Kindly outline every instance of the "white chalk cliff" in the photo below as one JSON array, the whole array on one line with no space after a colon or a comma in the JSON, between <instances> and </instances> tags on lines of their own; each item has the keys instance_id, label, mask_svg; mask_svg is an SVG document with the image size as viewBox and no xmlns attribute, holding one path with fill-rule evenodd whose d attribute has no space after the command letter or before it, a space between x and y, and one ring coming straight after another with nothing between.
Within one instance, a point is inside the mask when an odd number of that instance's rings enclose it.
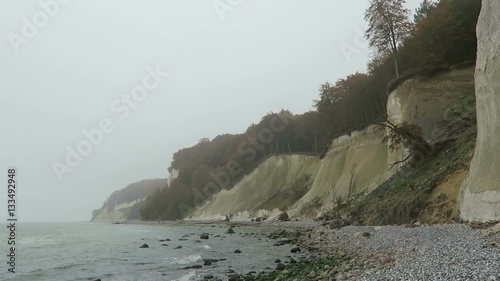
<instances>
[{"instance_id":1,"label":"white chalk cliff","mask_svg":"<svg viewBox=\"0 0 500 281\"><path fill-rule=\"evenodd\" d=\"M350 199L360 193L365 193L371 191L395 173L396 169L389 170L388 155L388 146L386 141L384 141L386 134L385 128L378 126L371 126L362 131L356 132L336 138L332 143L330 150L322 161L312 186L308 193L303 196L289 211L292 217L302 217L311 215L310 207L317 208L321 207L324 208L332 207L336 202ZM312 215L318 215L318 210Z\"/></svg>"},{"instance_id":2,"label":"white chalk cliff","mask_svg":"<svg viewBox=\"0 0 500 281\"><path fill-rule=\"evenodd\" d=\"M392 164L404 158L405 150L390 151L386 140L387 130L379 126L373 125L363 130L339 137L333 140L330 150L322 160L316 157L300 155L284 155L271 157L265 161L230 190L223 190L191 214L187 219L205 220L222 219L231 214L235 220L247 220L257 217L265 217L272 219L285 210L293 218L316 217L322 210L335 204L370 192L397 172L398 166L389 169ZM406 122L416 124L422 127L426 139L432 141L443 128L447 110L464 99L464 92L473 92L474 68L470 68L458 69L436 75L431 79L415 78L405 82L392 92L388 99L387 109L389 120L397 125Z\"/></svg>"},{"instance_id":3,"label":"white chalk cliff","mask_svg":"<svg viewBox=\"0 0 500 281\"><path fill-rule=\"evenodd\" d=\"M172 169L172 171L169 171L167 179L167 184L170 186L173 180L175 180L179 175L179 171L175 169Z\"/></svg>"},{"instance_id":4,"label":"white chalk cliff","mask_svg":"<svg viewBox=\"0 0 500 281\"><path fill-rule=\"evenodd\" d=\"M500 220L500 90L500 0L483 0L481 12L477 27L478 45L478 54L476 68L476 102L478 133L475 153L470 168L468 177L463 188L463 200L461 206L461 217L466 220L483 222L493 220Z\"/></svg>"},{"instance_id":5,"label":"white chalk cliff","mask_svg":"<svg viewBox=\"0 0 500 281\"><path fill-rule=\"evenodd\" d=\"M386 139L387 131L379 126L373 125L363 130L339 137L333 140L330 150L322 161L316 157L300 155L272 156L230 190L223 190L193 213L188 219L221 219L228 215L233 215L235 219L242 220L258 217L274 218L283 211L287 211L292 218L314 217L320 213L321 208L328 208L336 203L351 199L360 194L367 194L389 178L396 172L398 167L390 168L391 164L404 158L405 150L390 151ZM387 109L389 120L397 125L406 122L422 126L425 138L432 142L440 130L446 117L445 111L463 99L463 89L473 86L473 68L459 69L436 75L431 79L423 79L417 78L408 80L392 92L388 99Z\"/></svg>"},{"instance_id":6,"label":"white chalk cliff","mask_svg":"<svg viewBox=\"0 0 500 281\"><path fill-rule=\"evenodd\" d=\"M113 205L111 209L106 208L102 208L92 219L94 221L126 221L130 219L131 211L137 204L142 204L146 197L141 199L133 200L134 201ZM137 219L139 218L134 218Z\"/></svg>"},{"instance_id":7,"label":"white chalk cliff","mask_svg":"<svg viewBox=\"0 0 500 281\"><path fill-rule=\"evenodd\" d=\"M167 179L151 179L149 180L145 180L131 184L124 188L113 192L103 204L101 208L93 211L91 221L115 221L140 220L140 210L144 203L146 198L159 188L166 187Z\"/></svg>"},{"instance_id":8,"label":"white chalk cliff","mask_svg":"<svg viewBox=\"0 0 500 281\"><path fill-rule=\"evenodd\" d=\"M272 218L280 214L279 209L287 209L309 190L315 178L320 165L321 160L317 157L302 155L281 155L279 156L273 156L267 159L250 174L246 176L230 190L223 190L193 213L189 218L201 220L219 219L223 218L227 215L232 215L233 219L242 220L246 220L255 217L267 217Z\"/></svg>"}]
</instances>

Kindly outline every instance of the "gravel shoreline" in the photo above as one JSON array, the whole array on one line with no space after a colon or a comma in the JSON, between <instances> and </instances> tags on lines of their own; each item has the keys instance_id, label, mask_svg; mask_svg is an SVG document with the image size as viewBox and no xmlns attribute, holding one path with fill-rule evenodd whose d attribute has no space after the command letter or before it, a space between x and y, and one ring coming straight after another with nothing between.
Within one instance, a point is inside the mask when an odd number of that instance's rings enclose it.
<instances>
[{"instance_id":1,"label":"gravel shoreline","mask_svg":"<svg viewBox=\"0 0 500 281\"><path fill-rule=\"evenodd\" d=\"M300 231L300 236L296 242L302 248L309 250L308 256L313 263L316 258L336 257L339 263L335 268L320 269L309 273L307 279L279 279L283 280L360 280L364 281L409 280L500 280L500 233L487 235L484 230L474 229L469 225L464 224L387 226L374 227L366 226L347 226L339 228L331 229L329 224L308 220L295 222L266 222L261 226L281 227L288 230L289 236L295 236Z\"/></svg>"},{"instance_id":2,"label":"gravel shoreline","mask_svg":"<svg viewBox=\"0 0 500 281\"><path fill-rule=\"evenodd\" d=\"M170 224L215 224L223 227L232 225L243 227L247 226L282 229L269 237L279 242L274 246L279 246L280 241L297 246L300 250L300 258L298 263L288 263L277 270L258 275L246 274L229 280L306 280L345 281L349 280L374 281L390 281L394 280L411 281L451 280L456 281L475 280L479 281L494 280L500 281L500 224L491 227L489 232L474 225L461 224L383 226L340 226L338 220L323 222L308 219L299 221L288 221L284 222L266 221L260 223L250 222L197 222L193 221L175 222Z\"/></svg>"}]
</instances>

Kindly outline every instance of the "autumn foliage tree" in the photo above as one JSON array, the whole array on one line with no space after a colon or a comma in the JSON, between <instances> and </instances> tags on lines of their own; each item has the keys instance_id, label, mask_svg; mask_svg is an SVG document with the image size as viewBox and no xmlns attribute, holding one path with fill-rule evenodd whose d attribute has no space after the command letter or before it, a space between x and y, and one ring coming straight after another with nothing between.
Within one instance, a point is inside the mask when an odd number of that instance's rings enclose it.
<instances>
[{"instance_id":1,"label":"autumn foliage tree","mask_svg":"<svg viewBox=\"0 0 500 281\"><path fill-rule=\"evenodd\" d=\"M323 121L331 126L331 135L334 136L355 130L358 130L371 123L382 118L385 113L385 99L374 90L373 81L368 74L357 73L339 80L334 84L327 83L323 84L320 90L320 99L315 101L315 106L318 111L323 117Z\"/></svg>"},{"instance_id":2,"label":"autumn foliage tree","mask_svg":"<svg viewBox=\"0 0 500 281\"><path fill-rule=\"evenodd\" d=\"M377 55L382 56L391 55L394 61L396 77L400 76L398 57L399 48L406 38L410 36L412 28L412 24L409 18L410 10L404 7L406 0L371 0L369 8L365 11L365 20L367 21L368 25L365 35L369 42L370 46L375 48Z\"/></svg>"}]
</instances>

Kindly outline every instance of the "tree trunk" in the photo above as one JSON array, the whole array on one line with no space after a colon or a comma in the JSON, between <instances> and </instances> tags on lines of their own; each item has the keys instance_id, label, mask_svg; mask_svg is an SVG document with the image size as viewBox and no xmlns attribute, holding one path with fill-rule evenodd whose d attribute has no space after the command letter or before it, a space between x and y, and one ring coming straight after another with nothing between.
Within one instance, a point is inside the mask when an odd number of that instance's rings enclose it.
<instances>
[{"instance_id":1,"label":"tree trunk","mask_svg":"<svg viewBox=\"0 0 500 281\"><path fill-rule=\"evenodd\" d=\"M394 55L394 62L395 66L396 78L399 78L400 76L399 70L399 66L398 62L397 57L398 56Z\"/></svg>"}]
</instances>

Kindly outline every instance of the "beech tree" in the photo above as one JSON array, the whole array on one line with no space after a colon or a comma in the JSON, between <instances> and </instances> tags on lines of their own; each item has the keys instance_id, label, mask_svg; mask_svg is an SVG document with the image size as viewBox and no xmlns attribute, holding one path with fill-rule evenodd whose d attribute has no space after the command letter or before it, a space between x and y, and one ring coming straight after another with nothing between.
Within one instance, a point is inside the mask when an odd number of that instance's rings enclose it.
<instances>
[{"instance_id":1,"label":"beech tree","mask_svg":"<svg viewBox=\"0 0 500 281\"><path fill-rule=\"evenodd\" d=\"M409 18L410 10L403 6L406 2L406 0L371 0L369 8L365 12L365 19L368 23L368 28L366 31L365 36L369 42L370 46L375 48L376 52L376 56L392 56L394 61L396 76L399 77L399 72L398 57L399 47L407 37L411 35L412 28L412 24Z\"/></svg>"}]
</instances>

